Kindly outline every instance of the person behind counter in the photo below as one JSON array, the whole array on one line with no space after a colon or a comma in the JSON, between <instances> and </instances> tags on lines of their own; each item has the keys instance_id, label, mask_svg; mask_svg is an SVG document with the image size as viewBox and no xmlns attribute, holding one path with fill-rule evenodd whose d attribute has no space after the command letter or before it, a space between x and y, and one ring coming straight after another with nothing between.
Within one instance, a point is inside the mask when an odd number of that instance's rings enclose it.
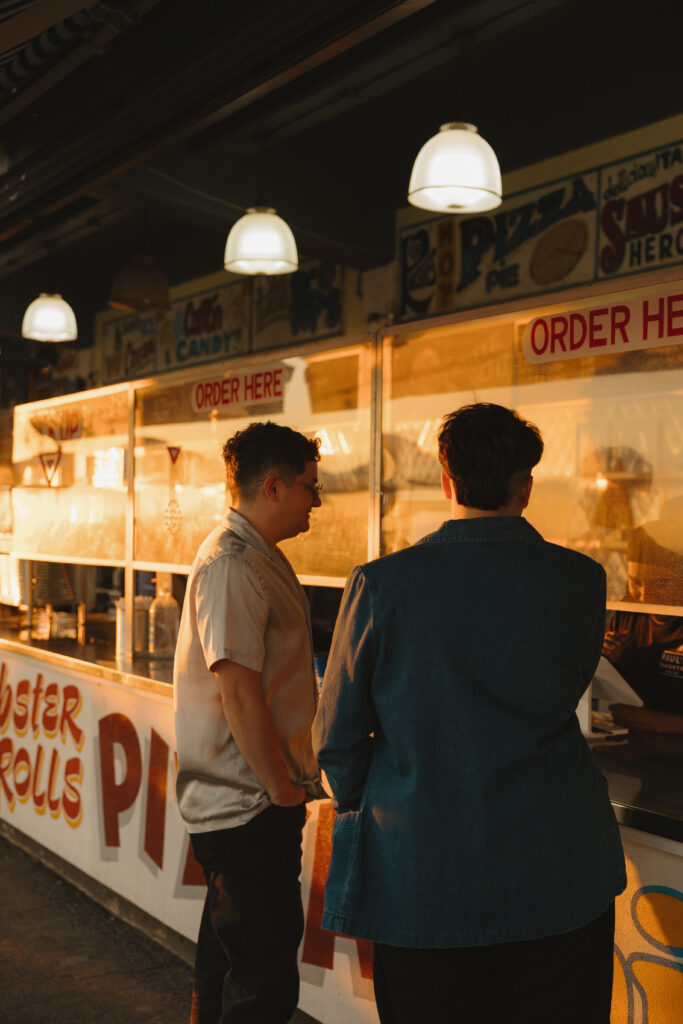
<instances>
[{"instance_id":1,"label":"person behind counter","mask_svg":"<svg viewBox=\"0 0 683 1024\"><path fill-rule=\"evenodd\" d=\"M525 1024L608 1024L610 1016L615 897L625 886L625 868L619 833L603 779L580 730L575 709L598 663L604 629L605 571L586 556L545 542L523 517L544 445L536 428L502 406L475 403L445 417L439 436L442 487L453 517L416 545L352 570L343 598L313 732L314 747L332 790L337 811L322 926L374 942L374 985L381 1024L412 1024L416 1021L521 1022Z\"/></svg>"},{"instance_id":2,"label":"person behind counter","mask_svg":"<svg viewBox=\"0 0 683 1024\"><path fill-rule=\"evenodd\" d=\"M683 617L649 614L621 610L614 613L604 638L603 653L614 665L644 703L643 708L621 703L610 705L615 723L633 731L683 734ZM628 591L631 599L643 603L667 605L683 605L683 556L657 542L650 532L658 529L661 523L652 523L635 529L629 537L627 553Z\"/></svg>"},{"instance_id":3,"label":"person behind counter","mask_svg":"<svg viewBox=\"0 0 683 1024\"><path fill-rule=\"evenodd\" d=\"M316 698L309 611L305 595L277 542L308 530L311 510L321 505L317 479L318 443L282 425L255 422L227 441L223 451L233 503L224 521L202 543L189 575L174 666L174 695L178 762L177 793L180 812L189 832L195 856L203 870L208 889L198 937L192 1012L192 1024L288 1022L298 1003L297 949L303 933L303 912L300 893L301 841L306 799L325 796L309 738Z\"/></svg>"}]
</instances>

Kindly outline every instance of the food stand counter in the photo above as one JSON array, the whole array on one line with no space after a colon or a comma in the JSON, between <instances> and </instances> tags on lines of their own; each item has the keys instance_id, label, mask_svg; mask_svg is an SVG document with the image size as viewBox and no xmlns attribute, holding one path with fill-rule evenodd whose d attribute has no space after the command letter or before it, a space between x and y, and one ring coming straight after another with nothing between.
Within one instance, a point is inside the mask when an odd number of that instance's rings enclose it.
<instances>
[{"instance_id":1,"label":"food stand counter","mask_svg":"<svg viewBox=\"0 0 683 1024\"><path fill-rule=\"evenodd\" d=\"M625 293L558 297L542 306L519 303L490 315L459 314L439 322L401 326L341 345L318 345L293 353L244 357L206 369L123 386L94 394L17 408L15 432L15 556L25 559L107 566L123 574L127 633L124 665L101 664L0 638L0 819L178 936L195 939L204 890L174 803L174 752L171 689L163 679L149 679L152 663L132 662L134 601L146 572L186 573L199 539L218 522L226 499L219 448L227 435L257 417L288 423L321 438L323 505L309 533L284 545L303 584L340 588L351 565L404 546L437 527L447 513L440 491L434 440L442 414L473 400L493 401L516 408L539 426L547 444L529 509L529 520L549 540L585 552L606 567L609 613L635 607L625 588L629 532L643 523L664 522L671 545L683 551L682 524L666 517L683 493L683 357L678 320L661 316L647 342L628 349L599 341L610 309L640 315L683 306L679 286L662 282ZM627 759L618 745L596 753L608 777L629 860L629 890L618 899L614 1024L675 1024L683 1001L683 855L679 766L661 738L660 759ZM369 947L320 929L323 888L329 859L332 812L328 801L312 804L304 839L303 896L308 918L302 949L302 1008L325 1024L375 1024ZM558 343L550 353L541 324L580 322L596 324L595 345L570 353ZM644 614L683 615L683 607L656 601L636 607ZM271 390L255 400L254 373L271 373ZM46 512L50 530L36 520Z\"/></svg>"}]
</instances>

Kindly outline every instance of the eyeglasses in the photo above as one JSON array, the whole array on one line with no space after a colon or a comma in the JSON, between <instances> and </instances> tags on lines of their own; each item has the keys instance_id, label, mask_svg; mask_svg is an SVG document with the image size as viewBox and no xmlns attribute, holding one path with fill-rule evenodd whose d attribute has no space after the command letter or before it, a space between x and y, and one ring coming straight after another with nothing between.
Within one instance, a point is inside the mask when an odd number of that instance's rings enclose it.
<instances>
[{"instance_id":1,"label":"eyeglasses","mask_svg":"<svg viewBox=\"0 0 683 1024\"><path fill-rule=\"evenodd\" d=\"M290 481L280 476L276 478L284 481L288 486L292 486L293 484L298 483L308 491L314 499L318 498L323 488L323 484L319 482L312 483L308 483L301 481ZM256 486L260 486L264 483L266 478L256 481Z\"/></svg>"},{"instance_id":2,"label":"eyeglasses","mask_svg":"<svg viewBox=\"0 0 683 1024\"><path fill-rule=\"evenodd\" d=\"M307 483L300 481L298 482L307 489L313 498L318 498L323 488L322 484L318 482L314 483Z\"/></svg>"}]
</instances>

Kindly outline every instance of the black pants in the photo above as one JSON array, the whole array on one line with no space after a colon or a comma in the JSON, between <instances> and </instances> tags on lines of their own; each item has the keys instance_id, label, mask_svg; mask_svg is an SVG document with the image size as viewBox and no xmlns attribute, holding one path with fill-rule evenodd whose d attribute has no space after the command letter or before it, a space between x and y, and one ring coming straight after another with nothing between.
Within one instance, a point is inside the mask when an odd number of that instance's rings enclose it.
<instances>
[{"instance_id":1,"label":"black pants","mask_svg":"<svg viewBox=\"0 0 683 1024\"><path fill-rule=\"evenodd\" d=\"M301 837L305 816L305 804L290 808L271 806L242 827L191 835L194 854L203 870L208 889L198 937L191 1024L286 1024L297 1007L299 991L297 952L304 928L299 878L301 867Z\"/></svg>"},{"instance_id":2,"label":"black pants","mask_svg":"<svg viewBox=\"0 0 683 1024\"><path fill-rule=\"evenodd\" d=\"M422 1021L432 1024L609 1024L613 972L614 904L590 924L572 932L535 940L480 947L437 949L413 949L377 944L374 950L374 983L377 1006L382 1024L415 1024Z\"/></svg>"}]
</instances>

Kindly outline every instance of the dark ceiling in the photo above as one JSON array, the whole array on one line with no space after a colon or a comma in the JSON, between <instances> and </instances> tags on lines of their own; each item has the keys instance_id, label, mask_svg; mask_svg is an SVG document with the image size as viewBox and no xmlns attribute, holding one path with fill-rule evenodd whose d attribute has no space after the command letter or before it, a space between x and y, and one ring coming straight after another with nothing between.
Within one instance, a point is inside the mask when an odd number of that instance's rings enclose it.
<instances>
[{"instance_id":1,"label":"dark ceiling","mask_svg":"<svg viewBox=\"0 0 683 1024\"><path fill-rule=\"evenodd\" d=\"M594 0L197 0L112 0L81 9L73 0L0 1L0 178L0 336L4 355L18 349L22 310L41 290L59 290L77 311L81 345L91 344L93 314L106 306L112 277L134 252L149 250L174 284L220 269L228 228L261 191L293 227L302 257L323 257L358 269L381 265L393 257L395 211L404 204L411 163L423 142L446 120L472 120L497 152L503 173L682 112L680 45L683 11L679 0L650 0L647 4Z\"/></svg>"}]
</instances>

